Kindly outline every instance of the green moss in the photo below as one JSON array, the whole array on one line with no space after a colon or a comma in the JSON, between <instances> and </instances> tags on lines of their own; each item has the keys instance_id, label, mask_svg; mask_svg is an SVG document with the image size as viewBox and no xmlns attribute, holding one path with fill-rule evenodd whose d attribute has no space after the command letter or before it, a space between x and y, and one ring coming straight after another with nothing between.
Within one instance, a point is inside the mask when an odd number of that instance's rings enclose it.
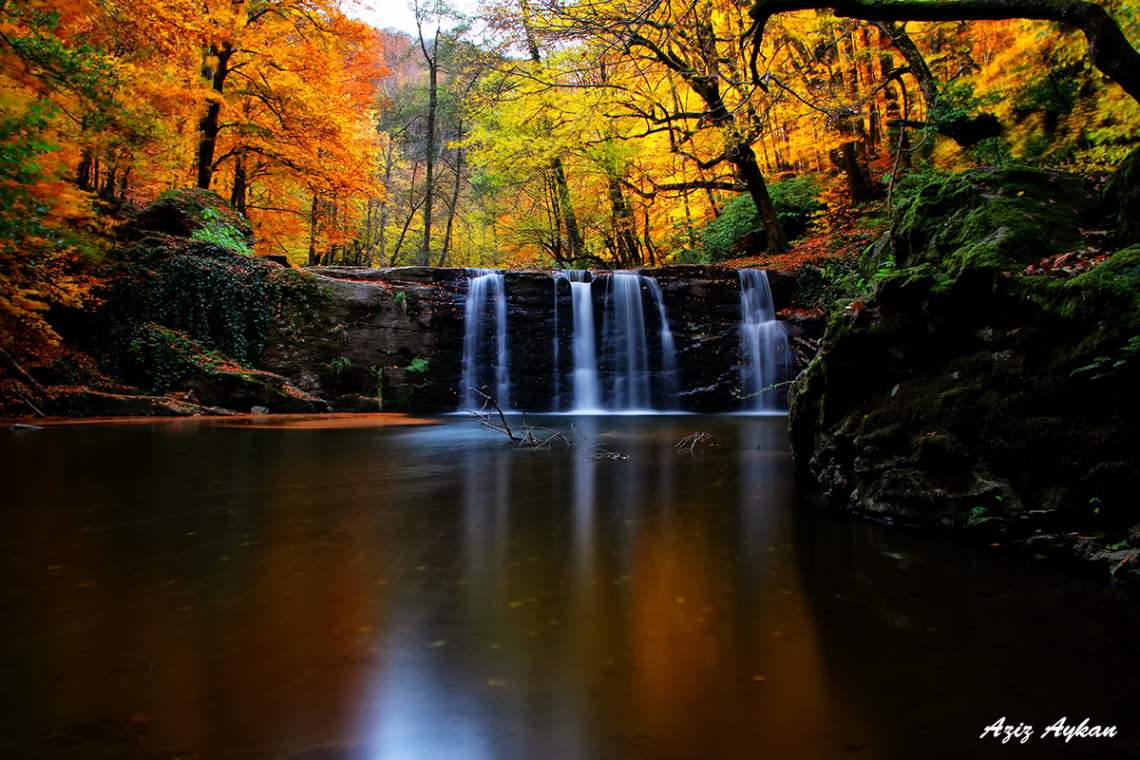
<instances>
[{"instance_id":1,"label":"green moss","mask_svg":"<svg viewBox=\"0 0 1140 760\"><path fill-rule=\"evenodd\" d=\"M162 394L177 387L185 379L204 372L208 372L227 362L227 358L215 351L210 350L182 333L148 322L132 326L124 331L119 366L124 375L151 393Z\"/></svg>"},{"instance_id":2,"label":"green moss","mask_svg":"<svg viewBox=\"0 0 1140 760\"><path fill-rule=\"evenodd\" d=\"M1059 325L1066 325L1065 330L1071 338L1067 343L1059 340L1054 362L1059 372L1064 365L1085 365L1101 355L1108 355L1126 345L1130 339L1140 333L1140 245L1119 251L1091 270L1068 280L1057 280L1045 277L1022 275L1004 279L998 283L999 290L1013 300L1032 302L1042 310L1042 319L1052 319Z\"/></svg>"},{"instance_id":3,"label":"green moss","mask_svg":"<svg viewBox=\"0 0 1140 760\"><path fill-rule=\"evenodd\" d=\"M1104 196L1106 211L1109 216L1116 224L1116 242L1120 245L1140 244L1140 216L1135 211L1140 208L1140 148L1137 148L1118 166L1106 186Z\"/></svg>"},{"instance_id":4,"label":"green moss","mask_svg":"<svg viewBox=\"0 0 1140 760\"><path fill-rule=\"evenodd\" d=\"M1001 169L979 169L928 184L896 216L894 236L903 267L932 264L952 281L971 269L991 272L1017 270L1046 256L1078 246L1082 241L1080 215L1093 201L1092 195L1078 178L1023 167Z\"/></svg>"},{"instance_id":5,"label":"green moss","mask_svg":"<svg viewBox=\"0 0 1140 760\"><path fill-rule=\"evenodd\" d=\"M330 308L327 297L309 275L282 268L263 259L239 256L215 244L166 238L145 240L119 252L118 261L107 267L108 288L100 294L103 302L93 321L93 348L111 374L123 371L156 388L168 387L176 374L161 368L150 374L142 369L141 354L151 355L160 365L172 362L159 355L157 340L147 336L158 330L172 331L205 350L252 367L261 359L270 326L315 322Z\"/></svg>"},{"instance_id":6,"label":"green moss","mask_svg":"<svg viewBox=\"0 0 1140 760\"><path fill-rule=\"evenodd\" d=\"M177 238L187 238L224 247L234 253L251 254L255 239L252 227L245 217L214 192L200 189L179 189L165 192L146 208L136 214L132 225L138 238L152 232Z\"/></svg>"}]
</instances>

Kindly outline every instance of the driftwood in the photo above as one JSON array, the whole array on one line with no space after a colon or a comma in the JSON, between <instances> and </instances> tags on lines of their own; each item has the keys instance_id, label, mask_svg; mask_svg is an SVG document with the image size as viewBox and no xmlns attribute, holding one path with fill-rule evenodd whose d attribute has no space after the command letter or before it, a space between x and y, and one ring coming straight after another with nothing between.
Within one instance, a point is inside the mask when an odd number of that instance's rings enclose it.
<instances>
[{"instance_id":1,"label":"driftwood","mask_svg":"<svg viewBox=\"0 0 1140 760\"><path fill-rule=\"evenodd\" d=\"M575 453L575 460L582 460L601 461L608 460L628 460L629 456L625 453L613 451L603 444L599 444L582 449Z\"/></svg>"},{"instance_id":2,"label":"driftwood","mask_svg":"<svg viewBox=\"0 0 1140 760\"><path fill-rule=\"evenodd\" d=\"M681 452L693 452L698 445L706 447L717 447L720 445L716 438L710 434L705 432L696 432L680 440L674 447Z\"/></svg>"},{"instance_id":3,"label":"driftwood","mask_svg":"<svg viewBox=\"0 0 1140 760\"><path fill-rule=\"evenodd\" d=\"M573 442L560 432L549 428L529 425L524 411L522 415L522 424L512 428L508 422L504 413L496 399L484 390L471 389L485 400L481 410L466 410L471 416L477 419L482 427L501 433L521 447L548 448L555 442L561 442L573 448Z\"/></svg>"}]
</instances>

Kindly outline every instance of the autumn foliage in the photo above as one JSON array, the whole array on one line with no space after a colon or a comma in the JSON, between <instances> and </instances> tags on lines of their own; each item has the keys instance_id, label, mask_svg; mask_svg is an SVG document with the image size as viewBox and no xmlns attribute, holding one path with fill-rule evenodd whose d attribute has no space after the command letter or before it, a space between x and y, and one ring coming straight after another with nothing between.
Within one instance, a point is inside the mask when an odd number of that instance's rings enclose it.
<instances>
[{"instance_id":1,"label":"autumn foliage","mask_svg":"<svg viewBox=\"0 0 1140 760\"><path fill-rule=\"evenodd\" d=\"M492 16L509 49L531 51L506 57L476 95L472 153L482 181L495 187L495 212L488 217L501 256L512 262L637 266L703 256L699 232L741 193L757 196L741 152L751 150L767 185L807 173L820 178L830 210L852 204L893 202L899 182L912 175L1008 161L1079 170L1107 170L1135 146L1140 105L1091 63L1083 34L1060 24L1026 20L901 23L870 23L836 16L826 9L778 13L769 19L758 51L750 49L750 5L721 0L568 2L506 0ZM1140 16L1131 4L1111 0L1102 4L1134 45L1140 41ZM575 230L585 239L582 256L573 255ZM735 252L713 251L722 260Z\"/></svg>"},{"instance_id":2,"label":"autumn foliage","mask_svg":"<svg viewBox=\"0 0 1140 760\"><path fill-rule=\"evenodd\" d=\"M26 0L0 4L0 279L0 338L10 347L19 341L53 341L58 337L42 316L53 305L79 306L90 300L91 278L80 264L84 255L105 247L105 211L143 206L165 190L196 186L216 189L249 217L259 238L258 253L282 253L303 261L309 249L351 239L363 200L376 193L375 164L379 141L374 127L377 81L385 75L376 31L345 16L334 0Z\"/></svg>"},{"instance_id":3,"label":"autumn foliage","mask_svg":"<svg viewBox=\"0 0 1140 760\"><path fill-rule=\"evenodd\" d=\"M1140 105L1091 63L1083 35L1058 24L1030 20L875 23L840 17L825 9L775 13L756 39L749 4L722 0L500 0L486 4L479 24L460 24L441 7L419 2L419 36L377 31L347 16L338 0L25 0L0 3L0 339L7 345L57 339L45 315L52 307L90 304L93 278L83 263L100 254L115 214L143 206L167 190L192 187L213 189L247 217L257 236L254 254L283 254L297 264L561 266L626 268L687 261L769 262L775 268L828 253L827 230L858 226L837 210L869 203L889 206L925 175L980 164L1023 162L1062 168L1106 170L1135 145ZM1102 4L1134 46L1140 39L1140 13L1122 0ZM815 195L789 205L790 189L809 186ZM747 228L727 241L738 216Z\"/></svg>"}]
</instances>

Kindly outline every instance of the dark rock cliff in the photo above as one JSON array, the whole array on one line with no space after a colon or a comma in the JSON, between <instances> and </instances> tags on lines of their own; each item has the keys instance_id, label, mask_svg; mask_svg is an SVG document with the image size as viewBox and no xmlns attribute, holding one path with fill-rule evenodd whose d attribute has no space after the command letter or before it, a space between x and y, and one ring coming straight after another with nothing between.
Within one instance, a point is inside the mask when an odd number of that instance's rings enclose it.
<instances>
[{"instance_id":1,"label":"dark rock cliff","mask_svg":"<svg viewBox=\"0 0 1140 760\"><path fill-rule=\"evenodd\" d=\"M1104 221L1119 217L1123 209L1105 205L1095 187L1076 177L1027 169L977 170L928 187L894 219L891 251L898 267L858 309L832 318L818 358L795 384L790 415L791 440L798 468L813 475L831 502L888 520L965 529L1003 541L1024 541L1041 548L1057 547L1106 562L1118 577L1140 578L1131 559L1140 543L1140 513L1134 497L1140 487L1140 407L1136 395L1140 371L1140 246L1105 251Z\"/></svg>"},{"instance_id":2,"label":"dark rock cliff","mask_svg":"<svg viewBox=\"0 0 1140 760\"><path fill-rule=\"evenodd\" d=\"M330 400L337 411L394 410L445 412L460 409L465 305L469 275L465 269L407 267L394 269L326 268L306 270L315 276L326 301L319 313L306 319L286 318L270 331L260 366L292 379L302 391ZM676 348L680 408L689 411L729 411L741 408L739 370L740 286L736 270L721 267L675 266L640 270L658 283ZM548 271L510 271L505 273L509 367L514 407L529 411L549 411L557 405L558 395L568 393L568 375L573 366L571 300L569 284ZM777 309L789 304L794 284L777 274L769 277ZM602 326L601 300L608 272L594 272L595 326ZM662 323L651 308L644 309L650 348L657 346ZM813 326L788 323L792 343Z\"/></svg>"}]
</instances>

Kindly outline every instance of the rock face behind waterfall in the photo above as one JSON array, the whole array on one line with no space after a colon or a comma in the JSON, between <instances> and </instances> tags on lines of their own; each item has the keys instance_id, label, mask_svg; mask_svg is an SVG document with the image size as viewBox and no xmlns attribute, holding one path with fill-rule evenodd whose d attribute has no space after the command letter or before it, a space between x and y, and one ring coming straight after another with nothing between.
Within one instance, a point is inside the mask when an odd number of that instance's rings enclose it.
<instances>
[{"instance_id":1,"label":"rock face behind waterfall","mask_svg":"<svg viewBox=\"0 0 1140 760\"><path fill-rule=\"evenodd\" d=\"M408 267L391 269L339 268L311 269L326 300L312 314L283 321L269 337L261 366L291 378L302 390L330 400L337 411L395 410L446 412L459 410L464 346L464 311L469 275L465 269ZM742 408L739 368L740 283L736 270L718 267L674 266L639 270L658 283L675 345L679 395L677 406L686 411L734 411ZM531 413L552 410L556 392L567 393L572 367L573 327L570 290L565 280L558 291L559 320L555 320L555 279L549 271L506 271L510 404ZM660 317L647 305L645 327L651 354L660 351ZM771 275L772 292L777 309L788 304L793 286L790 280ZM600 331L604 321L602 305L606 273L595 272L595 324ZM555 345L559 351L559 375L555 376ZM789 327L793 338L801 330Z\"/></svg>"},{"instance_id":2,"label":"rock face behind waterfall","mask_svg":"<svg viewBox=\"0 0 1140 760\"><path fill-rule=\"evenodd\" d=\"M293 315L280 323L269 337L262 364L273 371L291 377L300 389L331 400L335 411L453 411L459 406L458 388L463 348L463 329L466 276L464 270L410 267L396 269L336 268L305 270L316 275L323 301L310 315Z\"/></svg>"},{"instance_id":3,"label":"rock face behind waterfall","mask_svg":"<svg viewBox=\"0 0 1140 760\"><path fill-rule=\"evenodd\" d=\"M789 417L796 465L814 475L832 502L887 519L968 529L1003 541L1021 540L1043 549L1058 547L1103 561L1119 576L1137 577L1138 562L1126 561L1140 546L1140 444L1137 437L1140 407L1140 240L1125 240L1105 258L1103 223L1123 211L1104 206L1095 188L1073 176L1026 169L976 170L927 187L896 218L892 232L897 271L880 285L862 310L837 315L829 324L819 357L797 381Z\"/></svg>"}]
</instances>

